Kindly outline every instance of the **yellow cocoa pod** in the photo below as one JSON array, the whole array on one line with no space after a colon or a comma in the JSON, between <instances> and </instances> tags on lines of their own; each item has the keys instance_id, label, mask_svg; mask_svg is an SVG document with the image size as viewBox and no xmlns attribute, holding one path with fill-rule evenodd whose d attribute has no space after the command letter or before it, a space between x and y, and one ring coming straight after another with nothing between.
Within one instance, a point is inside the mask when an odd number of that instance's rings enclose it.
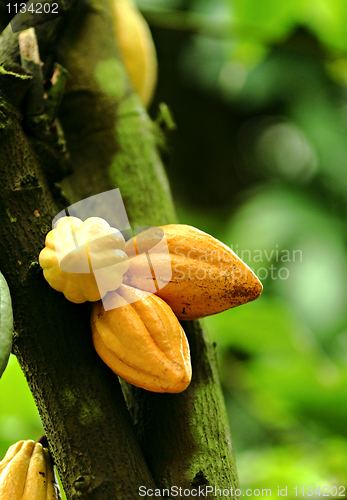
<instances>
[{"instance_id":1,"label":"yellow cocoa pod","mask_svg":"<svg viewBox=\"0 0 347 500\"><path fill-rule=\"evenodd\" d=\"M110 227L106 221L97 217L88 218L83 222L75 217L62 217L57 222L53 230L48 233L46 237L45 248L40 252L39 260L45 278L53 289L63 292L67 299L75 303L100 300L108 291L117 289L122 283L123 275L129 265L128 257L124 251L125 243L123 236L117 229Z\"/></svg>"},{"instance_id":2,"label":"yellow cocoa pod","mask_svg":"<svg viewBox=\"0 0 347 500\"><path fill-rule=\"evenodd\" d=\"M125 248L130 258L130 266L123 279L123 283L143 290L152 291L155 285L156 294L169 304L176 316L181 320L192 320L215 314L236 306L255 300L262 293L262 285L257 277L245 263L228 247L213 237L191 226L173 224L149 229L128 241ZM167 271L167 255L164 245L157 245L164 234L171 262L171 277ZM149 273L148 259L150 259L152 268ZM155 247L160 248L156 253Z\"/></svg>"},{"instance_id":3,"label":"yellow cocoa pod","mask_svg":"<svg viewBox=\"0 0 347 500\"><path fill-rule=\"evenodd\" d=\"M31 440L26 441L20 441L10 447L5 457L0 463L0 500L58 500L60 496L59 488L55 480L52 464L48 451L44 449L40 443L36 443Z\"/></svg>"},{"instance_id":4,"label":"yellow cocoa pod","mask_svg":"<svg viewBox=\"0 0 347 500\"><path fill-rule=\"evenodd\" d=\"M111 0L114 30L124 64L134 88L139 95L144 106L148 107L152 99L156 85L157 75L157 62L156 53L150 30L145 20L131 0Z\"/></svg>"},{"instance_id":5,"label":"yellow cocoa pod","mask_svg":"<svg viewBox=\"0 0 347 500\"><path fill-rule=\"evenodd\" d=\"M184 331L170 307L160 297L123 285L115 292L110 292L103 301L104 306L101 301L94 304L91 319L94 346L99 355L103 360L115 373L128 382L136 386L155 392L179 393L186 389L191 379L191 367L189 347Z\"/></svg>"}]
</instances>

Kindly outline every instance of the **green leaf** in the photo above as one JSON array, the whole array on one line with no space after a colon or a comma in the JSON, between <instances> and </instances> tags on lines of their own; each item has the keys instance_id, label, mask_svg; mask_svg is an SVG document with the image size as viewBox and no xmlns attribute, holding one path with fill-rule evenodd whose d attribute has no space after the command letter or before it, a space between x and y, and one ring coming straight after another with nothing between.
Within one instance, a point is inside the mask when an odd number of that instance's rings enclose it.
<instances>
[{"instance_id":1,"label":"green leaf","mask_svg":"<svg viewBox=\"0 0 347 500\"><path fill-rule=\"evenodd\" d=\"M290 0L286 2L278 2L274 0L264 0L260 3L253 0L233 0L232 5L236 23L244 38L257 39L269 43L283 39L291 33L296 26L305 26L314 33L321 42L335 49L346 50L347 40L345 27L347 15L347 8L345 0Z\"/></svg>"},{"instance_id":2,"label":"green leaf","mask_svg":"<svg viewBox=\"0 0 347 500\"><path fill-rule=\"evenodd\" d=\"M7 365L8 361L11 351L12 346L13 328L13 319L12 306L10 294L8 286L6 280L0 272L0 378L3 373Z\"/></svg>"}]
</instances>

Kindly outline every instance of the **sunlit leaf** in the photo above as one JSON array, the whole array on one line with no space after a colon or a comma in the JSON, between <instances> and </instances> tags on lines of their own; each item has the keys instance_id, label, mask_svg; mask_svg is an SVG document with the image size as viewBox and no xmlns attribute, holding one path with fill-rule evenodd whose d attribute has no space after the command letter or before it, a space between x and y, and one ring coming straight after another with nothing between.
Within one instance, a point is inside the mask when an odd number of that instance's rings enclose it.
<instances>
[{"instance_id":1,"label":"sunlit leaf","mask_svg":"<svg viewBox=\"0 0 347 500\"><path fill-rule=\"evenodd\" d=\"M231 7L234 14L235 24L241 37L247 40L258 40L266 44L282 41L290 35L297 26L304 26L316 35L319 41L328 47L340 50L347 50L347 36L345 28L347 19L347 4L342 0L289 0L285 2L279 2L275 0L264 0L260 2L252 0L230 0Z\"/></svg>"}]
</instances>

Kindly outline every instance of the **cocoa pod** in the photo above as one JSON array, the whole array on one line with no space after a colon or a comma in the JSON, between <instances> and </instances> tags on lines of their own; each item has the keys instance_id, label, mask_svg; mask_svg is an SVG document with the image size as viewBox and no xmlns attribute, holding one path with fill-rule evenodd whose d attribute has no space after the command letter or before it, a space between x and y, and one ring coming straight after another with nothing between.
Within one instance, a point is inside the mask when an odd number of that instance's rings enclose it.
<instances>
[{"instance_id":1,"label":"cocoa pod","mask_svg":"<svg viewBox=\"0 0 347 500\"><path fill-rule=\"evenodd\" d=\"M119 50L130 79L144 106L149 107L154 94L157 78L157 61L156 52L150 29L146 21L132 0L113 0L111 3L111 10L114 30L118 44Z\"/></svg>"},{"instance_id":2,"label":"cocoa pod","mask_svg":"<svg viewBox=\"0 0 347 500\"><path fill-rule=\"evenodd\" d=\"M105 299L94 304L91 319L91 325L95 349L104 362L120 377L134 385L155 392L179 393L186 389L191 379L191 367L189 347L184 331L170 307L158 297L143 291L123 285L115 291L107 293Z\"/></svg>"},{"instance_id":3,"label":"cocoa pod","mask_svg":"<svg viewBox=\"0 0 347 500\"><path fill-rule=\"evenodd\" d=\"M153 292L169 304L176 315L180 320L192 320L215 314L254 300L262 293L262 284L250 268L228 247L213 237L191 226L173 224L149 229L141 233L127 242L124 250L130 258L130 265L128 271L124 274L123 283L144 290ZM170 262L168 273L168 258Z\"/></svg>"},{"instance_id":4,"label":"cocoa pod","mask_svg":"<svg viewBox=\"0 0 347 500\"><path fill-rule=\"evenodd\" d=\"M56 223L54 229L47 234L44 249L40 252L39 259L40 265L43 269L43 275L53 289L63 292L67 299L75 303L100 300L109 291L115 290L122 284L123 274L128 268L128 258L124 251L125 242L123 236L117 229L110 227L106 221L97 217L91 217L83 221L75 217L62 217Z\"/></svg>"},{"instance_id":5,"label":"cocoa pod","mask_svg":"<svg viewBox=\"0 0 347 500\"><path fill-rule=\"evenodd\" d=\"M11 446L4 458L0 463L0 500L57 500L61 498L59 488L55 480L53 468L48 450L44 449L40 443L36 443L31 440L26 441L22 440Z\"/></svg>"}]
</instances>

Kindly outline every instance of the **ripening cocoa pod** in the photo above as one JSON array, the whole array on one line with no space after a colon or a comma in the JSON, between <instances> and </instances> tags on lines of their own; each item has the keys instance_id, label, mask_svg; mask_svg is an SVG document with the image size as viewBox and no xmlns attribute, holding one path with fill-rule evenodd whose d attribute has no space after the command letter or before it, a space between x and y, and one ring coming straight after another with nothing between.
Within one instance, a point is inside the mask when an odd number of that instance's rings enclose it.
<instances>
[{"instance_id":1,"label":"ripening cocoa pod","mask_svg":"<svg viewBox=\"0 0 347 500\"><path fill-rule=\"evenodd\" d=\"M157 78L157 62L156 51L149 27L147 23L132 0L111 0L111 11L113 19L113 25L120 53L129 76L135 90L139 95L144 106L148 107L152 100L155 89Z\"/></svg>"},{"instance_id":2,"label":"ripening cocoa pod","mask_svg":"<svg viewBox=\"0 0 347 500\"><path fill-rule=\"evenodd\" d=\"M0 500L57 500L61 498L58 485L55 480L52 464L48 450L44 449L42 445L31 440L26 441L20 441L11 446L4 458L0 463Z\"/></svg>"},{"instance_id":3,"label":"ripening cocoa pod","mask_svg":"<svg viewBox=\"0 0 347 500\"><path fill-rule=\"evenodd\" d=\"M43 269L44 276L52 288L63 293L67 299L75 303L100 300L109 291L117 289L122 283L123 275L129 265L127 256L124 251L125 243L123 236L117 229L110 227L106 221L97 217L91 217L83 221L75 217L62 217L57 222L53 230L48 233L46 237L45 248L40 252L39 259L40 265Z\"/></svg>"},{"instance_id":4,"label":"ripening cocoa pod","mask_svg":"<svg viewBox=\"0 0 347 500\"><path fill-rule=\"evenodd\" d=\"M125 250L130 258L130 266L123 278L123 283L142 290L151 291L168 303L177 317L181 320L192 320L215 314L236 306L255 300L262 293L262 284L250 268L228 247L213 237L191 226L173 224L146 230L130 240L126 243ZM168 258L171 263L168 268Z\"/></svg>"},{"instance_id":5,"label":"ripening cocoa pod","mask_svg":"<svg viewBox=\"0 0 347 500\"><path fill-rule=\"evenodd\" d=\"M117 291L108 293L104 300L94 304L91 319L91 325L95 349L104 362L120 377L134 385L155 392L179 393L186 389L191 379L191 367L189 347L184 331L170 307L160 297L123 285Z\"/></svg>"}]
</instances>

